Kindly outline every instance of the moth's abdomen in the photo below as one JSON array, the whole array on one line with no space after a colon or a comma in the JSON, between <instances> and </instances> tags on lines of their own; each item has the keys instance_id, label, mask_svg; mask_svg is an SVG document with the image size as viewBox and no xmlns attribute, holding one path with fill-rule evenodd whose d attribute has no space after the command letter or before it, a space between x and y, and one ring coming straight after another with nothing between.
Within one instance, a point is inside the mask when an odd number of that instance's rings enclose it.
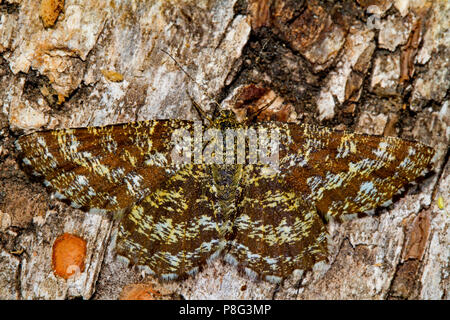
<instances>
[{"instance_id":1,"label":"moth's abdomen","mask_svg":"<svg viewBox=\"0 0 450 320\"><path fill-rule=\"evenodd\" d=\"M237 214L237 200L239 199L241 190L240 186L242 175L242 165L214 165L210 167L211 177L211 189L214 199L215 213L218 219L221 223L221 232L224 236L232 231L234 220Z\"/></svg>"}]
</instances>

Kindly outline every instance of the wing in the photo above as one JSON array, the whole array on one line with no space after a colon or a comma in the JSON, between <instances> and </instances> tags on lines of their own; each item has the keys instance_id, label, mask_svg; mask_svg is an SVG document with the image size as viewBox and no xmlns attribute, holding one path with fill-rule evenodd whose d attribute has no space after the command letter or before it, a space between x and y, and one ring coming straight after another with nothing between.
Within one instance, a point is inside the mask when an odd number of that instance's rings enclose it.
<instances>
[{"instance_id":1,"label":"wing","mask_svg":"<svg viewBox=\"0 0 450 320\"><path fill-rule=\"evenodd\" d=\"M269 166L255 165L247 165L245 169L242 182L243 195L238 207L239 216L234 220L234 239L230 241L230 251L224 256L227 262L243 266L250 277L260 277L272 282L277 282L290 275L296 270L309 270L317 262L327 258L327 237L325 225L313 206L307 204L297 192L287 184L282 174L276 170L271 170Z\"/></svg>"},{"instance_id":2,"label":"wing","mask_svg":"<svg viewBox=\"0 0 450 320\"><path fill-rule=\"evenodd\" d=\"M233 238L229 243L229 252L225 257L228 262L242 265L249 275L264 277L269 281L276 282L289 275L296 269L310 269L317 262L327 258L327 238L325 222L330 216L341 220L345 216L373 209L388 201L401 188L421 175L428 166L434 153L433 149L421 144L396 138L361 135L337 131L306 125L272 122L258 124L251 128L257 131L262 128L272 136L272 130L278 130L279 141L260 139L260 146L278 146L277 159L271 158L271 165L257 165L249 165L245 167L242 183L243 194L238 206L238 215L234 222Z\"/></svg>"},{"instance_id":3,"label":"wing","mask_svg":"<svg viewBox=\"0 0 450 320\"><path fill-rule=\"evenodd\" d=\"M374 136L343 132L307 125L283 124L285 134L283 143L284 149L280 151L280 170L285 173L286 183L294 190L298 190L306 201L313 203L316 207L318 212L327 218L332 217L342 220L344 216L372 210L381 205L389 203L392 198L402 187L415 180L426 171L434 154L433 149L421 143L408 141L399 138Z\"/></svg>"},{"instance_id":4,"label":"wing","mask_svg":"<svg viewBox=\"0 0 450 320\"><path fill-rule=\"evenodd\" d=\"M219 233L220 227L214 212L211 190L211 177L205 165L186 165L139 204L133 207L120 223L117 247L117 253L128 258L134 264L147 265L153 273L165 280L172 280L184 275L191 275L197 272L200 265L204 264L208 259L218 255L225 244Z\"/></svg>"},{"instance_id":5,"label":"wing","mask_svg":"<svg viewBox=\"0 0 450 320\"><path fill-rule=\"evenodd\" d=\"M69 199L74 207L96 210L121 211L128 207L133 203L142 199L158 186L173 173L165 168L171 165L172 133L178 130L187 130L188 135L193 131L193 125L191 121L169 120L154 120L107 126L37 132L20 138L16 141L16 147L20 151L24 167L34 175L43 177L45 185L56 191L56 196L61 199Z\"/></svg>"}]
</instances>

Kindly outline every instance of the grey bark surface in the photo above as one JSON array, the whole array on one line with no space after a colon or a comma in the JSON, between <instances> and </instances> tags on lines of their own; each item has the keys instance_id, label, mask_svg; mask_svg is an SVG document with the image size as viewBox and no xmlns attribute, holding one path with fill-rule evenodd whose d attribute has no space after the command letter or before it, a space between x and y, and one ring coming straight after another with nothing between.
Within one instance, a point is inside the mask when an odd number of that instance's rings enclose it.
<instances>
[{"instance_id":1,"label":"grey bark surface","mask_svg":"<svg viewBox=\"0 0 450 320\"><path fill-rule=\"evenodd\" d=\"M449 107L450 65L450 1L440 1L343 1L212 0L95 1L67 0L54 25L46 28L40 15L40 2L29 0L0 0L0 299L117 299L126 285L148 283L162 294L197 299L450 299L450 234L449 165L450 115ZM213 113L210 95L244 119L247 111L234 106L240 89L251 83L270 89L267 98L278 97L270 111L275 117L367 133L398 136L423 142L437 150L433 165L434 172L418 185L413 186L388 208L377 213L340 224L330 223L329 261L316 264L311 271L285 279L280 285L251 280L234 267L217 259L195 276L179 282L162 283L145 273L145 269L130 266L114 253L117 223L111 215L88 214L55 200L40 184L29 179L20 169L13 144L18 135L38 130L103 125L149 119L198 119L189 95L208 113ZM55 239L65 232L77 234L87 241L86 267L83 272L68 280L57 277L52 270L52 246ZM207 89L207 94L195 83L160 49L169 51L193 78ZM305 23L311 15L319 19ZM113 78L122 75L122 81Z\"/></svg>"}]
</instances>

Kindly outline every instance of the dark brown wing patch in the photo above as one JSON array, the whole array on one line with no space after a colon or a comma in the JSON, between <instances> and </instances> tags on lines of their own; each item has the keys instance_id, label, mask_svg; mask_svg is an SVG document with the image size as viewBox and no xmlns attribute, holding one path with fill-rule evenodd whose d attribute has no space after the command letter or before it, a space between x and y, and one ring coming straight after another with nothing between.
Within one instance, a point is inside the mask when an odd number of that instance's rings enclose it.
<instances>
[{"instance_id":1,"label":"dark brown wing patch","mask_svg":"<svg viewBox=\"0 0 450 320\"><path fill-rule=\"evenodd\" d=\"M122 220L119 229L117 248L119 254L128 258L134 264L147 265L151 272L167 280L172 280L184 275L191 275L196 273L201 265L211 258L218 255L225 245L225 240L220 235L220 228L221 224L216 215L210 189L211 178L205 165L187 165L182 167L156 190L149 195L140 203L134 206Z\"/></svg>"},{"instance_id":2,"label":"dark brown wing patch","mask_svg":"<svg viewBox=\"0 0 450 320\"><path fill-rule=\"evenodd\" d=\"M24 165L34 175L43 177L45 184L55 190L58 198L71 200L74 207L82 207L87 209L113 211L123 210L143 198L158 187L171 173L167 171L166 167L171 165L171 135L176 129L192 130L192 122L175 120L155 120L108 126L58 130L39 132L20 137L16 144L21 154Z\"/></svg>"},{"instance_id":3,"label":"dark brown wing patch","mask_svg":"<svg viewBox=\"0 0 450 320\"><path fill-rule=\"evenodd\" d=\"M243 192L242 200L239 204L239 214L234 223L234 230L235 236L230 242L230 249L225 257L228 262L239 264L244 267L247 274L254 277L261 277L272 282L278 282L291 274L296 270L308 270L317 262L327 258L327 235L325 225L313 206L302 199L302 195L298 193L287 184L283 174L267 166L255 165L250 165L245 168L242 184Z\"/></svg>"},{"instance_id":4,"label":"dark brown wing patch","mask_svg":"<svg viewBox=\"0 0 450 320\"><path fill-rule=\"evenodd\" d=\"M398 190L415 180L425 172L434 154L433 149L420 143L407 141L399 138L363 135L354 133L342 132L306 125L287 124L289 140L285 145L284 151L280 156L280 165L281 171L286 173L286 178L293 189L301 190L305 199L315 204L318 211L326 216L341 219L345 216L363 212L367 212L389 202Z\"/></svg>"}]
</instances>

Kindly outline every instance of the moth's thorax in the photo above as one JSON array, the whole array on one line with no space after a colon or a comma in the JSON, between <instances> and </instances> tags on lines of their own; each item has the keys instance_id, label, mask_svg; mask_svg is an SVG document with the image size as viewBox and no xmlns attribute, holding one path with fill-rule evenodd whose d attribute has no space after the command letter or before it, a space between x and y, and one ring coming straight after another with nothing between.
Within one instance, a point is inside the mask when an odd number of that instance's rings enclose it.
<instances>
[{"instance_id":1,"label":"moth's thorax","mask_svg":"<svg viewBox=\"0 0 450 320\"><path fill-rule=\"evenodd\" d=\"M236 117L233 111L229 110L222 110L219 115L214 121L214 122L213 126L218 129L225 131L226 129L230 129L238 127L240 125L236 118Z\"/></svg>"}]
</instances>

